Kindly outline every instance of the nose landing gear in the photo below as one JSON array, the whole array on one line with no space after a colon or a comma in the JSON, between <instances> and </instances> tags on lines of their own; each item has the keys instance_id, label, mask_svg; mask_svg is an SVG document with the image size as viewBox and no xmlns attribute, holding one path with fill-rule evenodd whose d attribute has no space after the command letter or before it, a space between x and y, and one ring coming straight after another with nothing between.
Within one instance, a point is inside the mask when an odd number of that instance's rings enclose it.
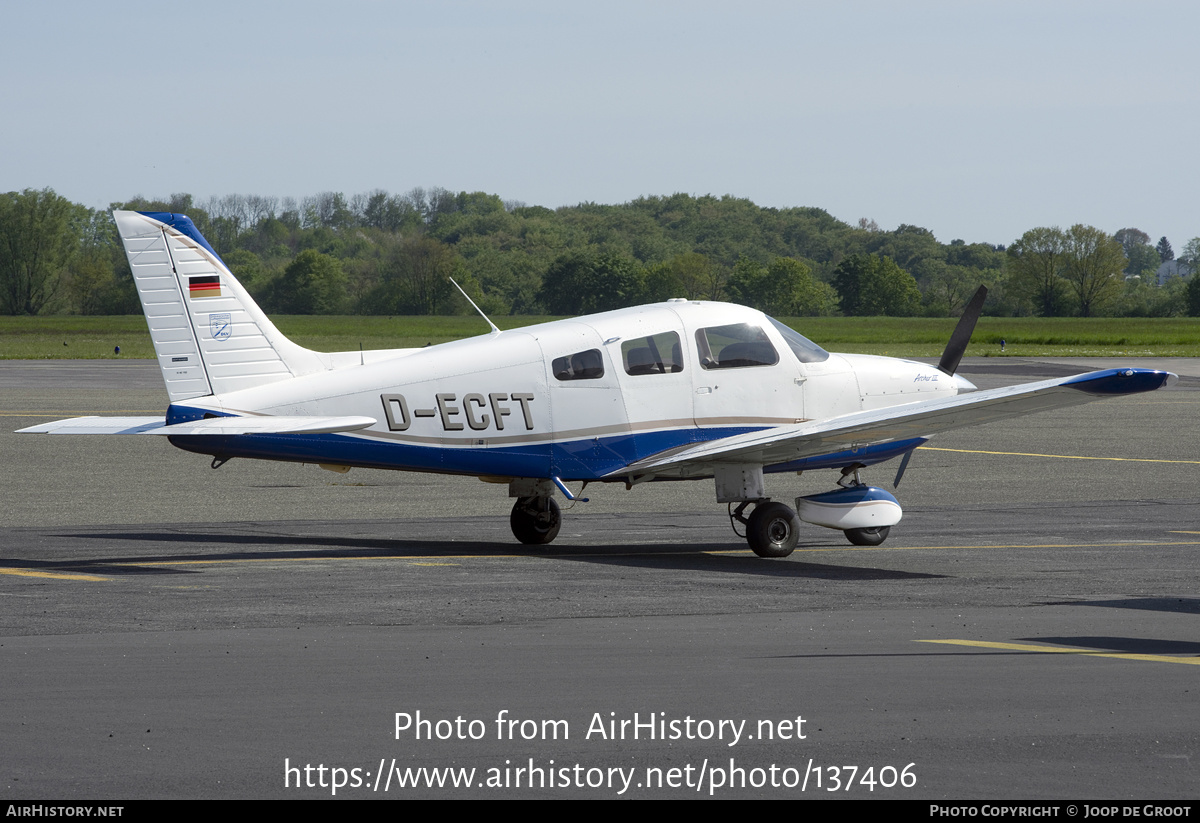
<instances>
[{"instance_id":1,"label":"nose landing gear","mask_svg":"<svg viewBox=\"0 0 1200 823\"><path fill-rule=\"evenodd\" d=\"M562 521L561 511L555 501L549 497L520 497L514 505L510 517L510 526L514 536L524 545L542 545L551 543L559 532Z\"/></svg>"}]
</instances>

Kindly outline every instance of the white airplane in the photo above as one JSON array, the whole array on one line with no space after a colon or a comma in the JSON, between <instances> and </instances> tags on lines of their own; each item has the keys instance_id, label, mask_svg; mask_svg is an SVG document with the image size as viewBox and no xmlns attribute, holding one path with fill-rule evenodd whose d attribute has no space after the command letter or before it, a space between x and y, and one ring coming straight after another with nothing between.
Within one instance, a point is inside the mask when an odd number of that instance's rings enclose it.
<instances>
[{"instance_id":1,"label":"white airplane","mask_svg":"<svg viewBox=\"0 0 1200 823\"><path fill-rule=\"evenodd\" d=\"M1110 396L1154 390L1179 379L1166 371L1115 369L983 391L955 373L987 292L982 288L967 309L937 367L894 358L830 353L762 312L731 304L678 300L514 329L419 349L319 353L300 347L278 332L187 217L173 213L114 213L136 283L171 403L164 419L83 417L26 428L31 433L164 435L178 448L211 456L214 469L234 457L313 463L337 472L357 467L471 475L509 486L512 532L522 544L549 544L562 525L554 491L574 501L567 482L621 482L628 488L647 481L709 478L754 552L763 557L786 557L796 545L801 521L843 531L852 544L879 545L902 516L901 508L890 492L861 483L860 468L902 456L897 485L913 450L937 432ZM842 474L835 490L796 498L796 510L767 496L764 474L834 468Z\"/></svg>"}]
</instances>

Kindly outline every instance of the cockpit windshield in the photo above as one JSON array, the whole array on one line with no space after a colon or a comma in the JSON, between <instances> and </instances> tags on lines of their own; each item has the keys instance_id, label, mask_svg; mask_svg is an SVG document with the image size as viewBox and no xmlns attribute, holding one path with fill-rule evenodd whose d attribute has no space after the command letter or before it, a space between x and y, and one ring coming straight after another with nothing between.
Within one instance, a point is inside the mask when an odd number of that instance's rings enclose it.
<instances>
[{"instance_id":1,"label":"cockpit windshield","mask_svg":"<svg viewBox=\"0 0 1200 823\"><path fill-rule=\"evenodd\" d=\"M768 319L782 335L790 349L802 363L812 363L824 361L829 357L829 353L794 330L769 316Z\"/></svg>"}]
</instances>

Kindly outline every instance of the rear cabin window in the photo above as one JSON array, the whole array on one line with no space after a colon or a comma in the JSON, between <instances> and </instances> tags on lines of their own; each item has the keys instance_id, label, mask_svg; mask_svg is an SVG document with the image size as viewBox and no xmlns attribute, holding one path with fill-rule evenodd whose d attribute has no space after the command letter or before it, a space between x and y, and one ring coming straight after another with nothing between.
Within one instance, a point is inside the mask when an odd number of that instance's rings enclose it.
<instances>
[{"instance_id":1,"label":"rear cabin window","mask_svg":"<svg viewBox=\"0 0 1200 823\"><path fill-rule=\"evenodd\" d=\"M557 358L552 361L552 372L555 378L561 381L596 379L602 378L604 374L603 359L599 350L593 349Z\"/></svg>"},{"instance_id":2,"label":"rear cabin window","mask_svg":"<svg viewBox=\"0 0 1200 823\"><path fill-rule=\"evenodd\" d=\"M696 336L701 366L705 369L719 369L774 365L779 359L778 354L765 333L760 327L745 323L699 329Z\"/></svg>"},{"instance_id":3,"label":"rear cabin window","mask_svg":"<svg viewBox=\"0 0 1200 823\"><path fill-rule=\"evenodd\" d=\"M642 375L676 373L683 371L683 362L679 335L674 332L665 332L656 335L624 341L621 347L624 369L630 375Z\"/></svg>"}]
</instances>

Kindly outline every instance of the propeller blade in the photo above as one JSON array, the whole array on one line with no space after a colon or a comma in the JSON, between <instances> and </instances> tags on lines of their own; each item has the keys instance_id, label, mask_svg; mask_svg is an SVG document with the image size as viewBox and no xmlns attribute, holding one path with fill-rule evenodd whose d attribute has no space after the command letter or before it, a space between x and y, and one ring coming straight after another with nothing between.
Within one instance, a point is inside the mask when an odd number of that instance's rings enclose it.
<instances>
[{"instance_id":1,"label":"propeller blade","mask_svg":"<svg viewBox=\"0 0 1200 823\"><path fill-rule=\"evenodd\" d=\"M988 291L986 287L981 285L964 310L937 367L941 371L950 376L954 375L970 341L973 331L981 312Z\"/></svg>"},{"instance_id":2,"label":"propeller blade","mask_svg":"<svg viewBox=\"0 0 1200 823\"><path fill-rule=\"evenodd\" d=\"M893 484L893 488L897 488L904 474L915 449L905 452L900 464Z\"/></svg>"}]
</instances>

